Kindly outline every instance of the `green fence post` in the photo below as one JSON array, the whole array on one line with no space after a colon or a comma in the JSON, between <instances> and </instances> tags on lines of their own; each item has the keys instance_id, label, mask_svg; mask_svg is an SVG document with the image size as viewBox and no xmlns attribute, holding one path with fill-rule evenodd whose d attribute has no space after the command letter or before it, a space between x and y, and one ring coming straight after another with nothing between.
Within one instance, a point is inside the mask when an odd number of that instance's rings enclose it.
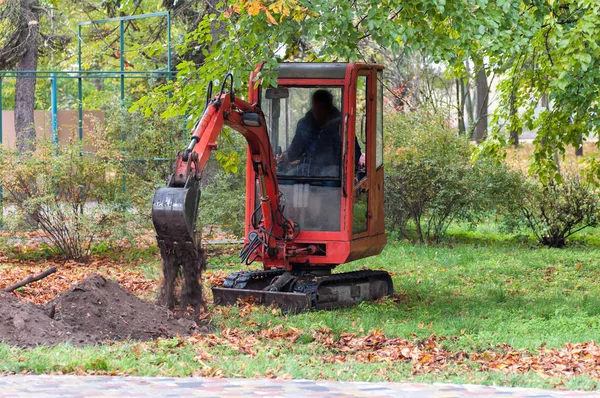
<instances>
[{"instance_id":1,"label":"green fence post","mask_svg":"<svg viewBox=\"0 0 600 398\"><path fill-rule=\"evenodd\" d=\"M3 149L3 129L2 122L3 124L2 115L3 110L2 95L2 84L3 80L1 76L0 78L0 148ZM3 194L2 185L0 185L0 229L4 228L3 227Z\"/></svg>"},{"instance_id":2,"label":"green fence post","mask_svg":"<svg viewBox=\"0 0 600 398\"><path fill-rule=\"evenodd\" d=\"M81 23L78 26L78 78L77 76L78 82L78 132L80 141L83 137L83 103L82 96L83 98L82 87L82 68L81 53L82 49L81 42L82 42L81 35Z\"/></svg>"},{"instance_id":3,"label":"green fence post","mask_svg":"<svg viewBox=\"0 0 600 398\"><path fill-rule=\"evenodd\" d=\"M122 112L124 110L125 102L125 89L124 70L125 66L124 53L124 21L120 19L120 72L121 70L120 79L120 95Z\"/></svg>"},{"instance_id":4,"label":"green fence post","mask_svg":"<svg viewBox=\"0 0 600 398\"><path fill-rule=\"evenodd\" d=\"M121 70L120 79L120 88L121 110L121 139L122 143L124 143L125 138L124 134L125 112L125 89L124 70L125 66L124 53L125 48L124 39L124 22L122 19L119 21L120 25L120 72ZM125 163L123 163L122 190L125 194L126 190L126 176ZM122 150L125 156L125 150L123 145Z\"/></svg>"},{"instance_id":5,"label":"green fence post","mask_svg":"<svg viewBox=\"0 0 600 398\"><path fill-rule=\"evenodd\" d=\"M56 149L58 145L58 106L57 101L58 103L57 96L57 78L55 73L51 73L51 116L52 138L52 142Z\"/></svg>"}]
</instances>

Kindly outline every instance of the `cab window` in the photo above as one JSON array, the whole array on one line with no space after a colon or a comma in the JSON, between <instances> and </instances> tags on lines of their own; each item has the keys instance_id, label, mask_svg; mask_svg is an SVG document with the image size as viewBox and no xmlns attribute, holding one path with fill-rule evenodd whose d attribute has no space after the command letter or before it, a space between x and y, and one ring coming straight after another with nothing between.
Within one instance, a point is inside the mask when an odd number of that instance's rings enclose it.
<instances>
[{"instance_id":1,"label":"cab window","mask_svg":"<svg viewBox=\"0 0 600 398\"><path fill-rule=\"evenodd\" d=\"M285 202L284 215L299 223L302 230L340 231L342 144L342 126L343 92L342 87L322 86L303 87L291 86L278 86L280 87L263 89L261 105L264 113L271 142L276 159L279 187Z\"/></svg>"}]
</instances>

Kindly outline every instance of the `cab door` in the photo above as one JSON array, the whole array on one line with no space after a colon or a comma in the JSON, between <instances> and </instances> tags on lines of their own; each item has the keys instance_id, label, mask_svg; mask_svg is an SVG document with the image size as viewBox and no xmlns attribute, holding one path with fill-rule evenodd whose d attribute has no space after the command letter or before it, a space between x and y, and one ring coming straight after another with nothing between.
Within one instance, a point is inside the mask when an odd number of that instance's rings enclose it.
<instances>
[{"instance_id":1,"label":"cab door","mask_svg":"<svg viewBox=\"0 0 600 398\"><path fill-rule=\"evenodd\" d=\"M353 148L351 161L353 172L352 215L352 239L358 238L370 235L372 213L370 209L372 199L370 194L372 175L372 133L374 129L374 98L372 94L373 74L370 69L364 68L357 71L355 85L356 89L354 107L354 137L350 137L349 143Z\"/></svg>"}]
</instances>

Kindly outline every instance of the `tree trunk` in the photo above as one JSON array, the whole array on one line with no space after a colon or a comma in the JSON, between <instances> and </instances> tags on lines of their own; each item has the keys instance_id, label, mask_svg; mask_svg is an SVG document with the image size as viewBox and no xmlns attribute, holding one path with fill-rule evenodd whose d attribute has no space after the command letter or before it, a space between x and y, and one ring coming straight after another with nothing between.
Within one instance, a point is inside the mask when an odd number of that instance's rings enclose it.
<instances>
[{"instance_id":1,"label":"tree trunk","mask_svg":"<svg viewBox=\"0 0 600 398\"><path fill-rule=\"evenodd\" d=\"M473 136L473 138L476 142L480 143L486 138L488 125L488 95L489 89L487 81L487 77L485 69L483 65L479 65L476 79L477 99L476 124Z\"/></svg>"},{"instance_id":2,"label":"tree trunk","mask_svg":"<svg viewBox=\"0 0 600 398\"><path fill-rule=\"evenodd\" d=\"M35 73L21 75L16 81L15 94L15 120L16 142L17 149L22 152L34 150L36 133L34 122L35 88L36 84ZM19 58L17 68L21 70L33 71L37 70L38 54L39 12L37 8L39 5L38 0L21 0L21 8L20 29L24 29L28 32L23 42L23 51Z\"/></svg>"},{"instance_id":3,"label":"tree trunk","mask_svg":"<svg viewBox=\"0 0 600 398\"><path fill-rule=\"evenodd\" d=\"M548 112L551 109L549 101L549 96L547 92L542 93L541 104L542 108L543 106ZM553 152L553 156L554 164L555 162L557 168L557 172L560 176L561 172L561 170L560 159L557 150L554 148L552 148ZM545 136L541 141L541 145L547 145L547 140Z\"/></svg>"},{"instance_id":4,"label":"tree trunk","mask_svg":"<svg viewBox=\"0 0 600 398\"><path fill-rule=\"evenodd\" d=\"M465 89L464 84L464 80L461 78L456 78L456 92L458 124L459 134L462 135L466 133L466 129L464 117L465 109L465 98L464 91Z\"/></svg>"},{"instance_id":5,"label":"tree trunk","mask_svg":"<svg viewBox=\"0 0 600 398\"><path fill-rule=\"evenodd\" d=\"M465 92L466 96L466 102L467 116L468 126L470 130L472 125L474 122L474 115L473 102L471 93L470 70L469 61L467 60L465 64L466 76Z\"/></svg>"},{"instance_id":6,"label":"tree trunk","mask_svg":"<svg viewBox=\"0 0 600 398\"><path fill-rule=\"evenodd\" d=\"M194 62L195 65L200 66L204 64L206 56L203 50L207 50L218 41L221 36L227 33L226 26L222 23L217 27L218 15L222 12L223 7L217 8L221 0L206 0L199 2L192 0L163 0L162 4L168 10L177 15L183 22L186 27L187 32L191 33L195 31L205 15L212 14L216 14L217 18L211 21L210 30L212 43L200 46L193 45L192 47L199 47L198 50L188 52L180 57L176 55L172 67L174 72L177 72L177 64L184 60ZM204 7L200 12L194 4L197 3L203 3Z\"/></svg>"},{"instance_id":7,"label":"tree trunk","mask_svg":"<svg viewBox=\"0 0 600 398\"><path fill-rule=\"evenodd\" d=\"M510 106L509 115L510 121L509 121L512 125L512 120L516 114L517 110L515 105L516 97L516 96L514 92L515 91L511 92L510 101ZM510 133L510 137L512 145L516 148L518 148L519 144L519 132L515 129L511 129Z\"/></svg>"},{"instance_id":8,"label":"tree trunk","mask_svg":"<svg viewBox=\"0 0 600 398\"><path fill-rule=\"evenodd\" d=\"M578 138L578 142L579 144L575 150L575 155L578 157L583 156L584 152L583 151L583 137L581 134Z\"/></svg>"}]
</instances>

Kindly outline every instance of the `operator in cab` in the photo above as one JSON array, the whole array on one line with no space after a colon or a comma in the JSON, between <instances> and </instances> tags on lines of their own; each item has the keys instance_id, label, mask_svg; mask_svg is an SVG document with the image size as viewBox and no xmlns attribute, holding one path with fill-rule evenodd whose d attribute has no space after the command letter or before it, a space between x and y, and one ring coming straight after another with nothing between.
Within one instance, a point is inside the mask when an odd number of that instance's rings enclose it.
<instances>
[{"instance_id":1,"label":"operator in cab","mask_svg":"<svg viewBox=\"0 0 600 398\"><path fill-rule=\"evenodd\" d=\"M318 177L327 177L340 178L342 148L341 125L342 114L334 104L333 96L328 90L320 89L311 94L311 109L298 121L294 137L287 150L277 157L277 163L286 165L290 167L286 174L288 175ZM355 158L360 159L361 153L358 141L356 141Z\"/></svg>"}]
</instances>

